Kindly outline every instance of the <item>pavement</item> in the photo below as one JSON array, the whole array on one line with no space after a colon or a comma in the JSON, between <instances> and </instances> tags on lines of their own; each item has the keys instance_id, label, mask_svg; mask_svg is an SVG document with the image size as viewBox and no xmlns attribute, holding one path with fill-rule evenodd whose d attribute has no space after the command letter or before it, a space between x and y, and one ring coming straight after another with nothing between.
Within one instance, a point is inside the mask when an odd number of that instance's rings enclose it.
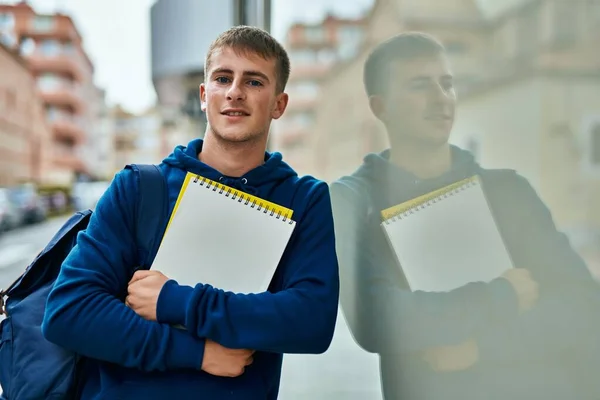
<instances>
[{"instance_id":1,"label":"pavement","mask_svg":"<svg viewBox=\"0 0 600 400\"><path fill-rule=\"evenodd\" d=\"M353 340L340 311L333 342L329 350L323 355L285 355L279 400L377 400L382 398L380 388L378 361L377 355L364 352ZM5 288L18 277L35 256L48 242L68 217L58 217L39 224L4 233L0 238L0 288Z\"/></svg>"}]
</instances>

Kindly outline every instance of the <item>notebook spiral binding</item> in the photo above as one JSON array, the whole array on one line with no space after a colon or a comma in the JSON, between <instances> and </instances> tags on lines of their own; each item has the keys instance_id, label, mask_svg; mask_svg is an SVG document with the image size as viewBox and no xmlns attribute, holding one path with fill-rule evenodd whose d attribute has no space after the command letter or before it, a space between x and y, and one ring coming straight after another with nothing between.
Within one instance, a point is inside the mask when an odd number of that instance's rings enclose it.
<instances>
[{"instance_id":1,"label":"notebook spiral binding","mask_svg":"<svg viewBox=\"0 0 600 400\"><path fill-rule=\"evenodd\" d=\"M262 212L263 214L278 219L291 225L295 223L286 212L282 211L282 207L276 205L251 195L225 185L200 176L195 176L192 182L213 191L214 192L237 201L239 203Z\"/></svg>"},{"instance_id":2,"label":"notebook spiral binding","mask_svg":"<svg viewBox=\"0 0 600 400\"><path fill-rule=\"evenodd\" d=\"M422 202L385 220L386 221L382 221L387 225L409 217L409 216L418 212L419 211L431 206L436 203L468 189L477 185L479 183L475 180L471 180L458 187L455 187L441 194L437 194L429 198L427 198Z\"/></svg>"}]
</instances>

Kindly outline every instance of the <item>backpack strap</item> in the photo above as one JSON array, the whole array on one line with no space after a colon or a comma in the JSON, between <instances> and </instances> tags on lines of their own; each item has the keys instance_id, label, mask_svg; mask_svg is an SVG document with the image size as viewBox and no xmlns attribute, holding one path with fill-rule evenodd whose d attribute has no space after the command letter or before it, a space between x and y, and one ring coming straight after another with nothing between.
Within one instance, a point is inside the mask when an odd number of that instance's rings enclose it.
<instances>
[{"instance_id":1,"label":"backpack strap","mask_svg":"<svg viewBox=\"0 0 600 400\"><path fill-rule=\"evenodd\" d=\"M129 168L138 173L139 177L138 184L139 188L136 218L136 225L135 230L136 240L140 253L140 268L145 269L149 269L154 259L156 253L160 244L160 240L157 236L157 231L165 231L168 211L168 196L166 180L160 169L157 165L149 164L130 164L125 167Z\"/></svg>"}]
</instances>

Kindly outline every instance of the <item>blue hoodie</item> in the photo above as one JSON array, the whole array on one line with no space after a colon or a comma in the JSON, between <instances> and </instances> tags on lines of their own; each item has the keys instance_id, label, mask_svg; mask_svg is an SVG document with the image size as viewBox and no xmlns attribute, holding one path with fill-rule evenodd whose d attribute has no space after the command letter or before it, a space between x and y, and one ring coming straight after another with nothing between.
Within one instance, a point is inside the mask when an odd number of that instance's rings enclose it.
<instances>
[{"instance_id":1,"label":"blue hoodie","mask_svg":"<svg viewBox=\"0 0 600 400\"><path fill-rule=\"evenodd\" d=\"M197 159L204 142L195 139L187 147L179 146L160 166L168 182L169 202L172 210L187 171L204 175L294 210L297 224L268 292L248 295L230 293L201 283L194 287L180 286L174 280L167 281L160 294L157 307L157 322L146 321L124 305L123 300L138 257L132 233L137 187L133 172L128 169L119 172L98 203L87 230L79 235L77 244L64 262L54 288L50 294L42 328L46 339L87 357L81 399L159 399L170 398L193 399L277 399L283 353L324 353L332 340L337 313L339 284L332 214L327 184L310 177L300 178L283 160L280 153L265 153L265 163L239 178L227 177ZM256 350L254 361L239 378L214 377L201 370L204 351L204 337L230 348L244 348ZM177 323L186 325L185 331L170 326Z\"/></svg>"}]
</instances>

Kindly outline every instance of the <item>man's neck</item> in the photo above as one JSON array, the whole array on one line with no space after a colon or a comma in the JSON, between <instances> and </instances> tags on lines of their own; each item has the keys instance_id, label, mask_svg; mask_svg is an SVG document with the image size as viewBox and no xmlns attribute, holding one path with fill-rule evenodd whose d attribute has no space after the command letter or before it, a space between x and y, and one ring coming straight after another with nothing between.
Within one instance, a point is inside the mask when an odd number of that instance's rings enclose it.
<instances>
[{"instance_id":1,"label":"man's neck","mask_svg":"<svg viewBox=\"0 0 600 400\"><path fill-rule=\"evenodd\" d=\"M451 169L452 159L450 144L446 144L438 146L429 146L421 144L403 142L405 143L392 143L390 158L391 162L399 167L412 173L420 179L429 179L437 177Z\"/></svg>"},{"instance_id":2,"label":"man's neck","mask_svg":"<svg viewBox=\"0 0 600 400\"><path fill-rule=\"evenodd\" d=\"M239 177L243 175L264 163L266 144L261 141L239 143L225 142L212 133L209 128L206 132L205 136L203 140L202 151L198 156L199 160L215 169L225 175L232 177Z\"/></svg>"}]
</instances>

